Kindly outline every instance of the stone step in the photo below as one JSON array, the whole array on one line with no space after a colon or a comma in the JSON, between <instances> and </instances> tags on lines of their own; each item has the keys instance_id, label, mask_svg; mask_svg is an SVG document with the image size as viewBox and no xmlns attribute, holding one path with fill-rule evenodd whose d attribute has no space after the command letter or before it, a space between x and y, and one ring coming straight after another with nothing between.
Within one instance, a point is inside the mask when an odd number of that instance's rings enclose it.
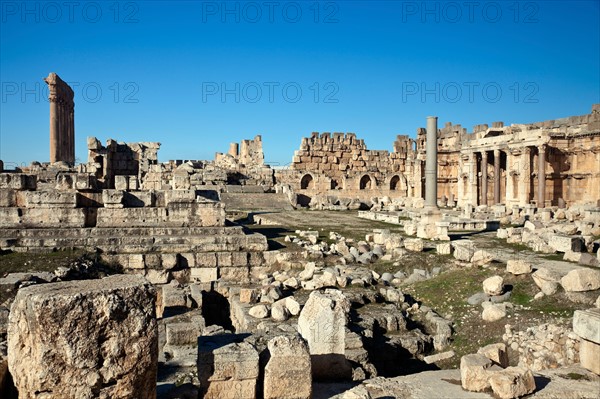
<instances>
[{"instance_id":1,"label":"stone step","mask_svg":"<svg viewBox=\"0 0 600 399\"><path fill-rule=\"evenodd\" d=\"M237 193L229 192L221 194L221 200L225 205L227 210L245 211L268 210L272 211L277 210L294 210L288 199L286 194L280 193Z\"/></svg>"},{"instance_id":2,"label":"stone step","mask_svg":"<svg viewBox=\"0 0 600 399\"><path fill-rule=\"evenodd\" d=\"M8 228L0 229L0 236L5 237L33 237L54 236L59 235L62 237L106 236L110 237L124 235L153 235L157 236L164 235L178 236L199 235L234 235L243 234L243 229L239 226L227 226L225 227L147 227L125 228L100 228L96 227L90 228L73 228L69 229L59 228L30 228L22 229Z\"/></svg>"}]
</instances>

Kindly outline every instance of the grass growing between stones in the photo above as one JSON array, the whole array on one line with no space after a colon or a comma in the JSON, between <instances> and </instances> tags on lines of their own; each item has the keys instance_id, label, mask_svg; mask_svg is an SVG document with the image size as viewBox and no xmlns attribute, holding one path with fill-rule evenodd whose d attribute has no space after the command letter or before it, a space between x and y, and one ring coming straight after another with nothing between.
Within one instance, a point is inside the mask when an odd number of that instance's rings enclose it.
<instances>
[{"instance_id":1,"label":"grass growing between stones","mask_svg":"<svg viewBox=\"0 0 600 399\"><path fill-rule=\"evenodd\" d=\"M544 323L563 323L569 321L575 309L581 308L581 304L570 302L564 292L560 291L553 295L533 300L534 295L539 291L530 275L515 276L505 272L504 264L496 264L486 268L478 267L470 267L451 270L431 279L404 287L403 291L412 296L424 305L430 307L442 316L454 322L454 332L453 341L446 350L453 350L456 354L453 358L438 362L437 366L444 369L460 367L460 358L464 355L477 352L480 347L494 343L502 342L506 324L511 324L521 329ZM506 317L496 322L486 322L481 319L482 305L472 306L465 301L472 295L482 291L482 281L494 275L503 276L505 285L513 289L509 304Z\"/></svg>"},{"instance_id":2,"label":"grass growing between stones","mask_svg":"<svg viewBox=\"0 0 600 399\"><path fill-rule=\"evenodd\" d=\"M491 238L493 246L495 247L499 247L504 248L511 250L516 253L525 252L535 253L532 249L527 246L523 244L515 243L509 243L505 240L507 239L501 239L496 237L492 237L494 238Z\"/></svg>"},{"instance_id":3,"label":"grass growing between stones","mask_svg":"<svg viewBox=\"0 0 600 399\"><path fill-rule=\"evenodd\" d=\"M0 253L0 277L8 273L42 271L52 272L60 266L66 267L73 261L84 255L84 251L78 250L65 250L46 253L24 253L7 251Z\"/></svg>"},{"instance_id":4,"label":"grass growing between stones","mask_svg":"<svg viewBox=\"0 0 600 399\"><path fill-rule=\"evenodd\" d=\"M305 231L310 230L319 232L319 239L330 244L336 242L329 239L329 233L333 231L343 236L356 242L365 240L365 235L372 233L374 229L387 229L394 233L404 234L402 226L378 221L374 221L366 219L359 219L357 216L357 211L329 211L295 210L296 211L280 212L269 215L277 225L261 225L249 224L245 226L250 230L266 235L268 239L278 244L272 247L270 242L270 249L283 249L280 247L288 247L289 243L284 242L285 235L296 235L295 230L301 230Z\"/></svg>"}]
</instances>

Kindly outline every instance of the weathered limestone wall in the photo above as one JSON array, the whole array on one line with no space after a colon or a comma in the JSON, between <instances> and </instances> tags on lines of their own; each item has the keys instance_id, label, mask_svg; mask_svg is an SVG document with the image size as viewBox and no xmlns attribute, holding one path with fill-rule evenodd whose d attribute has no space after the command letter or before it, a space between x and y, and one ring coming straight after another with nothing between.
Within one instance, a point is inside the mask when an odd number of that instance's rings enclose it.
<instances>
[{"instance_id":1,"label":"weathered limestone wall","mask_svg":"<svg viewBox=\"0 0 600 399\"><path fill-rule=\"evenodd\" d=\"M380 195L405 196L412 192L414 183L412 164L407 164L406 160L413 152L413 141L406 136L399 136L394 144L395 152L367 150L363 140L356 139L355 134L331 133L313 133L311 137L303 139L300 149L295 153L290 171L282 171L278 173L278 180L291 185L296 191L304 190L308 193L320 193L327 192L369 196Z\"/></svg>"},{"instance_id":2,"label":"weathered limestone wall","mask_svg":"<svg viewBox=\"0 0 600 399\"><path fill-rule=\"evenodd\" d=\"M227 183L235 185L259 185L272 188L274 184L273 174L273 170L264 163L264 154L262 144L262 137L258 135L252 140L244 140L240 143L230 143L230 147L228 153L216 153L213 165L217 169L225 171L227 176Z\"/></svg>"},{"instance_id":3,"label":"weathered limestone wall","mask_svg":"<svg viewBox=\"0 0 600 399\"><path fill-rule=\"evenodd\" d=\"M143 181L152 166L158 163L157 153L160 147L160 143L152 142L128 143L119 143L114 140L109 139L106 146L102 146L99 140L93 137L88 137L88 163L81 166L82 172L86 172L91 174L104 184L104 188L115 188L115 176L128 176L138 179L136 185Z\"/></svg>"}]
</instances>

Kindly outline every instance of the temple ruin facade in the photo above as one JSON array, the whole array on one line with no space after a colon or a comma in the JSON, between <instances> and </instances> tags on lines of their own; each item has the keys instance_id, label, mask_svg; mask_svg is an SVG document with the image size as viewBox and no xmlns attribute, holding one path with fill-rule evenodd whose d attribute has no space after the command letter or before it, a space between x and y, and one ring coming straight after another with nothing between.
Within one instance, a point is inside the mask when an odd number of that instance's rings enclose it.
<instances>
[{"instance_id":1,"label":"temple ruin facade","mask_svg":"<svg viewBox=\"0 0 600 399\"><path fill-rule=\"evenodd\" d=\"M491 125L477 125L470 134L462 126L449 123L437 131L437 200L458 205L458 207L503 204L508 207L533 206L539 208L570 205L585 202L596 203L600 198L600 104L594 104L590 114L528 124L513 124L507 127L500 121ZM315 195L335 195L339 197L357 197L363 199L379 196L418 198L426 198L426 161L428 150L425 128L418 128L415 140L406 136L398 136L393 145L393 151L368 150L364 142L353 133L313 133L311 137L302 139L300 149L295 152L290 169L277 174L279 181L288 184L297 192L309 197Z\"/></svg>"}]
</instances>

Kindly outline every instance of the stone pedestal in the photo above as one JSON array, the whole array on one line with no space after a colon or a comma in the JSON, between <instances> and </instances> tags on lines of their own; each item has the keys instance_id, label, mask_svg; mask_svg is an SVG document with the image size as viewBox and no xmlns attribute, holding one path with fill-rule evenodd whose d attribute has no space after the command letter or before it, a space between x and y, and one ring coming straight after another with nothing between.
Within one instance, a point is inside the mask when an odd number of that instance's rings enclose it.
<instances>
[{"instance_id":1,"label":"stone pedestal","mask_svg":"<svg viewBox=\"0 0 600 399\"><path fill-rule=\"evenodd\" d=\"M435 239L438 235L438 228L437 223L442 221L442 213L437 209L425 208L421 216L421 218L417 226L417 237L427 239Z\"/></svg>"}]
</instances>

